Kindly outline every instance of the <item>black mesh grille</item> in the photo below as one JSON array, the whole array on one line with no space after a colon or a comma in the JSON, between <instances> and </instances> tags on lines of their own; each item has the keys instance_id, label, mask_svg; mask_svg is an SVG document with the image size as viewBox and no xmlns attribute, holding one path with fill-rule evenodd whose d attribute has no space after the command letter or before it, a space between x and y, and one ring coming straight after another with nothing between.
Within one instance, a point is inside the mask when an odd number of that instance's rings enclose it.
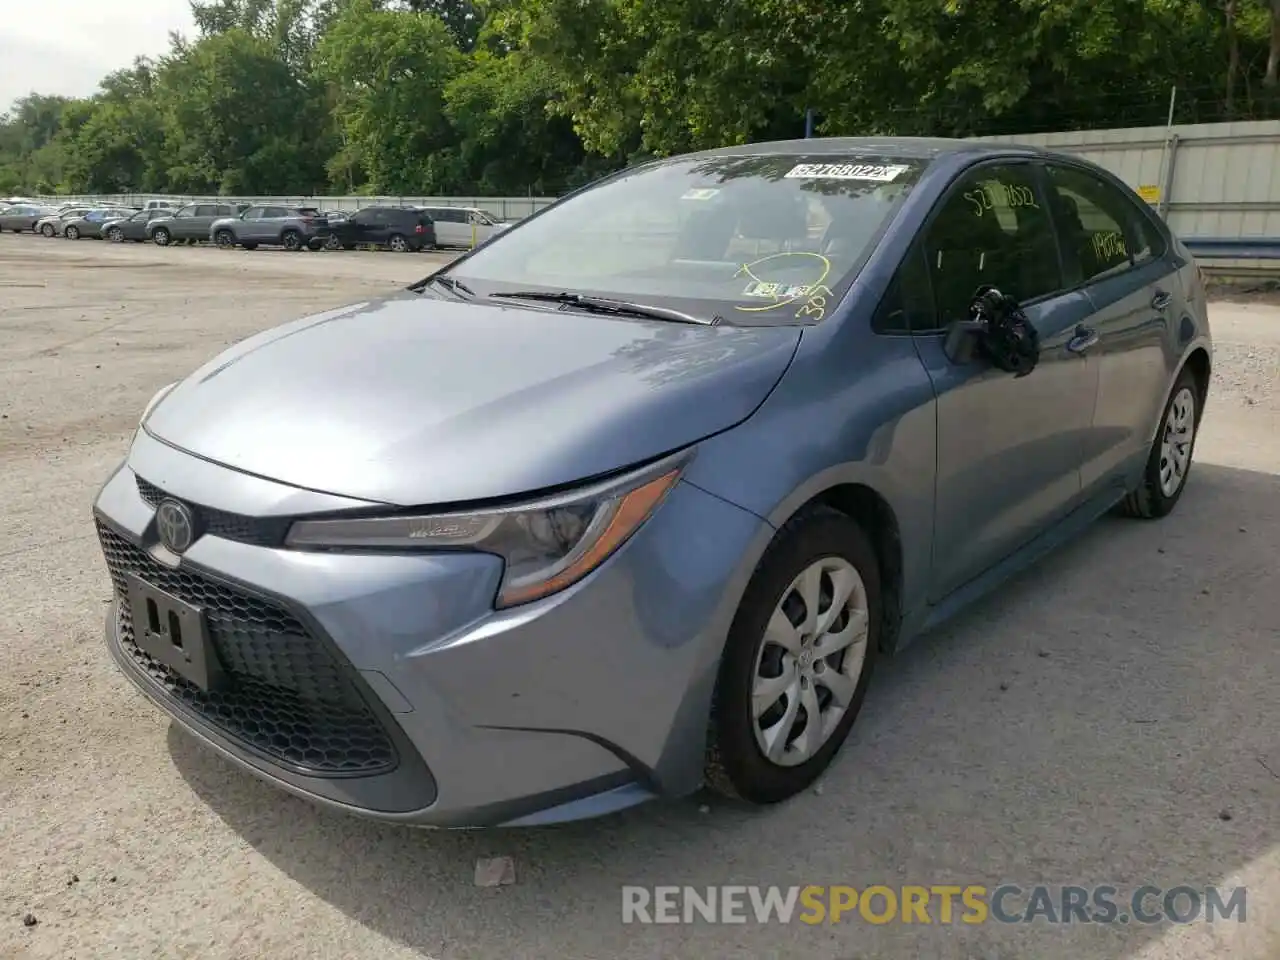
<instances>
[{"instance_id":1,"label":"black mesh grille","mask_svg":"<svg viewBox=\"0 0 1280 960\"><path fill-rule=\"evenodd\" d=\"M187 505L196 517L198 530L203 534L208 534L230 540L261 546L278 546L283 544L291 520L283 518L254 518L208 507L174 497ZM137 488L142 499L153 507L171 496L155 485L140 477L136 477Z\"/></svg>"},{"instance_id":2,"label":"black mesh grille","mask_svg":"<svg viewBox=\"0 0 1280 960\"><path fill-rule=\"evenodd\" d=\"M169 569L99 521L97 529L118 600L120 641L125 652L171 696L232 738L294 768L318 776L369 775L389 771L398 760L387 733L326 646L286 609L186 570ZM136 647L125 574L132 574L159 589L205 610L211 642L230 681L226 689L205 693Z\"/></svg>"}]
</instances>

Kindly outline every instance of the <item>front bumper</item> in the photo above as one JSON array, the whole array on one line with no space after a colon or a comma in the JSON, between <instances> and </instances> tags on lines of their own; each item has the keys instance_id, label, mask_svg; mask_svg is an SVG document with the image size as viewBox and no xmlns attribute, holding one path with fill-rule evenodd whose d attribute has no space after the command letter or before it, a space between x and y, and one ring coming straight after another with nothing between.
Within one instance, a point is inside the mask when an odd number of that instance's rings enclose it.
<instances>
[{"instance_id":1,"label":"front bumper","mask_svg":"<svg viewBox=\"0 0 1280 960\"><path fill-rule=\"evenodd\" d=\"M299 552L273 545L289 517L370 505L271 483L193 458L140 433L127 462L100 492L94 511L117 595L107 622L107 644L126 676L187 729L241 766L293 793L352 812L410 824L449 826L533 824L604 814L658 795L685 795L701 783L706 720L721 647L737 600L769 531L761 520L688 484L678 484L653 518L612 558L580 584L543 601L496 613L492 608L502 561L489 555ZM233 695L206 703L134 647L123 568L207 609L214 647L233 679ZM153 504L164 494L183 500L205 516L208 531L178 560L157 547Z\"/></svg>"}]
</instances>

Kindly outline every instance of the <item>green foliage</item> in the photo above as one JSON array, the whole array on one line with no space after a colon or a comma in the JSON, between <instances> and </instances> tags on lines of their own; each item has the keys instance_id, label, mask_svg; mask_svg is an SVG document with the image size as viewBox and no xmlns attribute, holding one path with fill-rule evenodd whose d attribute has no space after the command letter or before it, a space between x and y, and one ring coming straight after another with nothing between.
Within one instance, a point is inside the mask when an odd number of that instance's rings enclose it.
<instances>
[{"instance_id":1,"label":"green foliage","mask_svg":"<svg viewBox=\"0 0 1280 960\"><path fill-rule=\"evenodd\" d=\"M198 38L176 37L167 56L108 75L95 95L81 100L32 94L0 117L0 192L188 192L248 195L354 191L395 194L555 194L636 160L724 144L802 136L806 110L814 110L820 134L970 135L1164 123L1171 87L1178 86L1176 121L1189 122L1280 116L1280 0L719 0L311 0L191 0Z\"/></svg>"}]
</instances>

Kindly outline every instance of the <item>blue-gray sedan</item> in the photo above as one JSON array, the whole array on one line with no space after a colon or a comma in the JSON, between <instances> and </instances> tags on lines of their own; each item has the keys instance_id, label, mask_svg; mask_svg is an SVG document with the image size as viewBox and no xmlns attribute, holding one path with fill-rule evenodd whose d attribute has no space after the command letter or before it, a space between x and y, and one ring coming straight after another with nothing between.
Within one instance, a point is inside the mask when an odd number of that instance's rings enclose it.
<instances>
[{"instance_id":1,"label":"blue-gray sedan","mask_svg":"<svg viewBox=\"0 0 1280 960\"><path fill-rule=\"evenodd\" d=\"M1129 188L1088 162L1027 148L950 141L833 139L750 145L643 164L572 194L399 294L290 323L240 342L153 399L123 463L97 496L95 518L115 591L106 639L123 672L158 705L219 753L280 787L342 809L404 823L445 826L533 824L589 816L708 786L757 804L781 801L814 782L842 745L862 703L875 664L1112 508L1146 519L1170 513L1184 490L1209 382L1211 351L1203 278L1185 247Z\"/></svg>"}]
</instances>

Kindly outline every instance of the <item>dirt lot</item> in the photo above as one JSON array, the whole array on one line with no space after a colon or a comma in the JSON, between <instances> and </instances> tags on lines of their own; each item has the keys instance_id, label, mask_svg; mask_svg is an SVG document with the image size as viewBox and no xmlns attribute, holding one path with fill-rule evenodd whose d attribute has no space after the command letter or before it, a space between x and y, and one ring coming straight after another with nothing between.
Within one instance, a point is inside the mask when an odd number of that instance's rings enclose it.
<instances>
[{"instance_id":1,"label":"dirt lot","mask_svg":"<svg viewBox=\"0 0 1280 960\"><path fill-rule=\"evenodd\" d=\"M747 813L703 799L647 807L609 820L528 832L408 832L324 812L265 787L196 747L126 683L110 663L100 638L107 580L88 517L93 493L120 455L149 395L235 340L284 319L385 292L427 272L427 255L250 253L79 243L0 235L0 445L0 957L49 958L601 958L857 957L1064 958L1280 958L1280 593L1277 589L1280 527L1280 305L1216 303L1213 316L1218 345L1215 383L1190 486L1175 516L1160 524L1108 520L940 634L923 639L880 673L857 729L821 790L768 813ZM624 926L619 920L622 884L988 884L1248 885L1247 921L1205 925L869 925ZM503 854L517 859L517 885L483 890L472 885L475 858Z\"/></svg>"}]
</instances>

